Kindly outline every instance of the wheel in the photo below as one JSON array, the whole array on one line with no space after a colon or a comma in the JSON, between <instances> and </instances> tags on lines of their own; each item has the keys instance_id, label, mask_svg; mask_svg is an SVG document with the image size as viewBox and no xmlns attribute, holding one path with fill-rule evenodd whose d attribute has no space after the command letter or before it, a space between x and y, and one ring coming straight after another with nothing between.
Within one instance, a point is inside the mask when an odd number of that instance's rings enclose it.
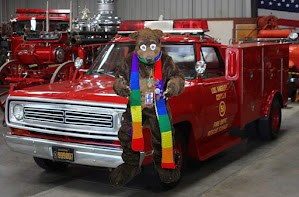
<instances>
[{"instance_id":1,"label":"wheel","mask_svg":"<svg viewBox=\"0 0 299 197\"><path fill-rule=\"evenodd\" d=\"M11 60L11 61L4 63L0 68L0 95L1 99L0 108L4 110L5 101L8 94L10 82L5 79L8 78L23 78L28 68L27 66L20 63L19 61L15 60Z\"/></svg>"},{"instance_id":2,"label":"wheel","mask_svg":"<svg viewBox=\"0 0 299 197\"><path fill-rule=\"evenodd\" d=\"M50 81L51 84L55 82L65 81L72 80L75 73L76 67L75 69L74 62L72 61L68 61L63 63L59 66L57 68L53 74Z\"/></svg>"},{"instance_id":3,"label":"wheel","mask_svg":"<svg viewBox=\"0 0 299 197\"><path fill-rule=\"evenodd\" d=\"M174 150L174 159L176 166L176 168L180 170L180 176L181 176L179 180L175 182L169 183L165 183L160 181L160 184L163 189L168 190L173 188L177 186L181 179L187 162L186 151L187 140L186 136L182 135L185 134L180 130L176 128L175 135L174 147L173 152Z\"/></svg>"},{"instance_id":4,"label":"wheel","mask_svg":"<svg viewBox=\"0 0 299 197\"><path fill-rule=\"evenodd\" d=\"M258 121L256 120L254 121L253 121L249 123L246 125L245 126L245 137L248 137L250 139L257 139L259 137L258 130Z\"/></svg>"},{"instance_id":5,"label":"wheel","mask_svg":"<svg viewBox=\"0 0 299 197\"><path fill-rule=\"evenodd\" d=\"M288 97L292 100L290 101L295 102L296 98L296 90L297 92L295 85L295 83L290 83L289 81L289 88Z\"/></svg>"},{"instance_id":6,"label":"wheel","mask_svg":"<svg viewBox=\"0 0 299 197\"><path fill-rule=\"evenodd\" d=\"M298 91L294 90L291 95L290 97L292 102L295 102L296 100L296 92Z\"/></svg>"},{"instance_id":7,"label":"wheel","mask_svg":"<svg viewBox=\"0 0 299 197\"><path fill-rule=\"evenodd\" d=\"M258 120L258 130L259 137L263 140L272 140L277 138L280 130L281 122L281 105L278 99L275 97L272 102L271 108L270 109L270 113L268 117L264 117Z\"/></svg>"},{"instance_id":8,"label":"wheel","mask_svg":"<svg viewBox=\"0 0 299 197\"><path fill-rule=\"evenodd\" d=\"M34 160L37 165L47 171L61 171L67 168L70 165L67 163L61 162L49 160L50 159L46 159L35 157L33 157Z\"/></svg>"},{"instance_id":9,"label":"wheel","mask_svg":"<svg viewBox=\"0 0 299 197\"><path fill-rule=\"evenodd\" d=\"M4 63L0 68L0 83L1 85L5 85L9 86L9 82L8 82L4 79L8 77L11 78L23 78L25 74L28 69L28 67L27 66L20 63L19 61L15 60L11 60L11 61Z\"/></svg>"}]
</instances>

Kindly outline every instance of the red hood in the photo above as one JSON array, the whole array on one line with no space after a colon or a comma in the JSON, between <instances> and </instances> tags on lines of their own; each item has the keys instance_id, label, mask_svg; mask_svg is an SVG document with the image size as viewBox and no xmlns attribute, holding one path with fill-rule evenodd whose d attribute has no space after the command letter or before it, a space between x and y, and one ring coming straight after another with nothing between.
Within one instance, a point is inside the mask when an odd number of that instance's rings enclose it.
<instances>
[{"instance_id":1,"label":"red hood","mask_svg":"<svg viewBox=\"0 0 299 197\"><path fill-rule=\"evenodd\" d=\"M116 95L113 89L114 78L110 76L87 76L79 80L73 82L67 81L50 84L35 86L27 88L21 90L17 90L10 92L10 96L18 96L35 97L51 99L62 99L86 101L90 101L110 103L126 104L129 101L125 98Z\"/></svg>"}]
</instances>

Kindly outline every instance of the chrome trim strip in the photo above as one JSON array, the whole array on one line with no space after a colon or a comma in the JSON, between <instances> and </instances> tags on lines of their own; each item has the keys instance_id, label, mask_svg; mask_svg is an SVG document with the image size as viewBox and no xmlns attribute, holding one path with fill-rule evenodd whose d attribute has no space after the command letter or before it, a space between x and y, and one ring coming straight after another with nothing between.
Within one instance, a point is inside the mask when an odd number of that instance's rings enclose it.
<instances>
[{"instance_id":1,"label":"chrome trim strip","mask_svg":"<svg viewBox=\"0 0 299 197\"><path fill-rule=\"evenodd\" d=\"M87 139L94 139L111 140L118 140L118 138L117 134L113 135L94 135L82 134L75 132L56 131L54 130L47 130L39 128L30 127L26 127L14 125L13 128L22 129L26 130L31 131L37 132L41 134L48 134L64 136L75 137ZM11 126L7 125L10 127L13 127Z\"/></svg>"},{"instance_id":2,"label":"chrome trim strip","mask_svg":"<svg viewBox=\"0 0 299 197\"><path fill-rule=\"evenodd\" d=\"M98 107L118 109L123 110L121 109L126 109L127 105L125 104L106 103L93 102L89 101L72 100L54 99L42 98L34 97L8 96L8 99L11 100L17 100L32 101L36 101L41 102L39 101L54 103L68 104L85 105ZM51 93L53 93L52 91Z\"/></svg>"},{"instance_id":3,"label":"chrome trim strip","mask_svg":"<svg viewBox=\"0 0 299 197\"><path fill-rule=\"evenodd\" d=\"M264 60L265 62L264 57L264 47L262 47L262 71L261 75L262 73L261 78L262 76L261 81L261 95L264 96L264 86L265 80L264 82L265 76L264 77L265 74L265 69L264 71L265 65L265 64Z\"/></svg>"},{"instance_id":4,"label":"chrome trim strip","mask_svg":"<svg viewBox=\"0 0 299 197\"><path fill-rule=\"evenodd\" d=\"M242 75L241 88L241 103L243 106L244 100L244 59L243 54L244 56L244 50L242 50L242 58L241 56L242 60L241 71Z\"/></svg>"},{"instance_id":5,"label":"chrome trim strip","mask_svg":"<svg viewBox=\"0 0 299 197\"><path fill-rule=\"evenodd\" d=\"M282 95L283 93L283 80L284 82L283 77L283 70L284 72L283 67L284 63L283 62L283 58L281 58L281 83L280 81L281 89L280 87L281 91L280 89L281 93Z\"/></svg>"},{"instance_id":6,"label":"chrome trim strip","mask_svg":"<svg viewBox=\"0 0 299 197\"><path fill-rule=\"evenodd\" d=\"M28 137L18 136L8 134L4 134L5 141L11 150L18 152L36 157L48 159L52 160L53 158L52 151L52 147L55 146L70 148L74 150L74 154L75 160L73 163L77 164L93 166L98 166L103 167L114 168L123 163L122 157L121 156L122 152L122 148L112 148L100 146L88 145L73 143L61 142L43 139L32 138ZM141 164L144 158L144 153L141 153L140 162Z\"/></svg>"}]
</instances>

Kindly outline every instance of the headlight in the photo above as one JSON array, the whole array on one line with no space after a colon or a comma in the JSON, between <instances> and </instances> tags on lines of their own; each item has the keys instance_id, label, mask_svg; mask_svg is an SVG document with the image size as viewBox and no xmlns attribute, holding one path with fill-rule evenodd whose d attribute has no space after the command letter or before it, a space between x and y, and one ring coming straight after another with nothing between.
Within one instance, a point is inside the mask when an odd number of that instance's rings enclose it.
<instances>
[{"instance_id":1,"label":"headlight","mask_svg":"<svg viewBox=\"0 0 299 197\"><path fill-rule=\"evenodd\" d=\"M13 114L16 119L19 120L23 119L24 113L23 109L24 109L22 105L18 104L16 104L13 108Z\"/></svg>"},{"instance_id":2,"label":"headlight","mask_svg":"<svg viewBox=\"0 0 299 197\"><path fill-rule=\"evenodd\" d=\"M63 48L59 47L57 47L54 52L55 54L56 61L59 63L62 63L64 60L65 56L65 52Z\"/></svg>"},{"instance_id":3,"label":"headlight","mask_svg":"<svg viewBox=\"0 0 299 197\"><path fill-rule=\"evenodd\" d=\"M82 66L83 62L83 60L79 57L77 57L75 61L75 67L78 69Z\"/></svg>"}]
</instances>

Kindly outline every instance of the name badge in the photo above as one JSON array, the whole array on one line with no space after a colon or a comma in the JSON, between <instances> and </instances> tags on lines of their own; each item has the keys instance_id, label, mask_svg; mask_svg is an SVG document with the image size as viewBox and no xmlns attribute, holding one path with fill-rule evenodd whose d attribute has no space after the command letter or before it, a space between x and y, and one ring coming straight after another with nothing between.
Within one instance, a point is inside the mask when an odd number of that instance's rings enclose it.
<instances>
[{"instance_id":1,"label":"name badge","mask_svg":"<svg viewBox=\"0 0 299 197\"><path fill-rule=\"evenodd\" d=\"M149 91L148 90L145 94L145 104L146 106L150 106L153 105L153 92Z\"/></svg>"}]
</instances>

